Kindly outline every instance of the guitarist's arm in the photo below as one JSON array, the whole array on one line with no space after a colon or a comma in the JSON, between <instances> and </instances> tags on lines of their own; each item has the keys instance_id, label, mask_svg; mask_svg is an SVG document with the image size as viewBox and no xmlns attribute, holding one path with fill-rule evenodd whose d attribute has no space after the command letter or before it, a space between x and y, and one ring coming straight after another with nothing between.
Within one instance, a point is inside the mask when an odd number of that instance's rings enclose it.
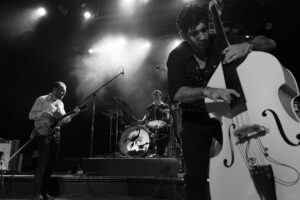
<instances>
[{"instance_id":1,"label":"guitarist's arm","mask_svg":"<svg viewBox=\"0 0 300 200\"><path fill-rule=\"evenodd\" d=\"M69 123L72 119L74 117L79 114L80 110L77 106L72 112L73 113L69 115L64 118L60 121L60 124L64 124ZM55 112L54 115L55 118L58 119L63 116L62 115L62 114L58 112Z\"/></svg>"},{"instance_id":2,"label":"guitarist's arm","mask_svg":"<svg viewBox=\"0 0 300 200\"><path fill-rule=\"evenodd\" d=\"M29 114L29 119L32 120L49 119L53 119L53 117L52 113L48 112L43 110L43 99L41 98L37 98Z\"/></svg>"}]
</instances>

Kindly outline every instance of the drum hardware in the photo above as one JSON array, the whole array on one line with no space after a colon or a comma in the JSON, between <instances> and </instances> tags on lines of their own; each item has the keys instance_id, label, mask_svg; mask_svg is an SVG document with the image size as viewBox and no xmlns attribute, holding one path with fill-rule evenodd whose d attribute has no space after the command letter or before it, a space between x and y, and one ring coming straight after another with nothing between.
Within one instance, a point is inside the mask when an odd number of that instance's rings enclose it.
<instances>
[{"instance_id":1,"label":"drum hardware","mask_svg":"<svg viewBox=\"0 0 300 200\"><path fill-rule=\"evenodd\" d=\"M110 134L109 139L109 152L112 152L112 138L113 134L112 127L112 120L115 119L116 119L116 132L117 130L117 123L119 115L118 112L119 111L105 110L103 111L102 112L102 113L110 118L110 131L109 136Z\"/></svg>"},{"instance_id":2,"label":"drum hardware","mask_svg":"<svg viewBox=\"0 0 300 200\"><path fill-rule=\"evenodd\" d=\"M122 112L120 112L117 110L105 110L101 112L110 118L110 126L109 131L110 129L109 136L109 149L110 155L107 156L110 157L121 157L121 156L118 152L118 145L119 129L119 121L121 116L122 118ZM115 150L113 153L112 146L113 128L113 118L115 121L115 141Z\"/></svg>"},{"instance_id":3,"label":"drum hardware","mask_svg":"<svg viewBox=\"0 0 300 200\"><path fill-rule=\"evenodd\" d=\"M150 140L150 136L149 131L146 127L140 126L134 126L125 130L121 136L119 143L120 151L123 154L130 157L141 157L145 155L148 152L151 141Z\"/></svg>"},{"instance_id":4,"label":"drum hardware","mask_svg":"<svg viewBox=\"0 0 300 200\"><path fill-rule=\"evenodd\" d=\"M167 153L168 151L168 156L174 157L178 157L179 154L181 154L181 145L178 136L180 123L178 123L181 119L177 117L180 112L180 108L173 105L171 105L169 109L160 110L162 115L159 116L155 114L149 117L147 121L144 120L142 121L135 118L135 123L131 123L131 125L126 127L125 131L122 133L118 143L119 151L122 155L135 158L140 157L159 157L157 150L159 142L166 137L170 137L169 143L166 148ZM161 128L165 128L168 130L166 132ZM167 115L168 113L168 117L164 117Z\"/></svg>"},{"instance_id":5,"label":"drum hardware","mask_svg":"<svg viewBox=\"0 0 300 200\"><path fill-rule=\"evenodd\" d=\"M181 124L181 119L182 111L180 107L178 106L180 105L179 103L173 104L169 103L170 111L170 118L169 123L170 129L170 144L169 155L172 157L181 157L182 155L182 151L180 135L181 129L182 129Z\"/></svg>"},{"instance_id":6,"label":"drum hardware","mask_svg":"<svg viewBox=\"0 0 300 200\"><path fill-rule=\"evenodd\" d=\"M166 122L162 120L154 120L147 122L147 126L148 126L155 129L159 129L165 126L166 124Z\"/></svg>"},{"instance_id":7,"label":"drum hardware","mask_svg":"<svg viewBox=\"0 0 300 200\"><path fill-rule=\"evenodd\" d=\"M101 86L99 87L93 92L84 98L85 101L92 97L93 101L92 112L92 121L91 126L90 143L90 155L88 156L92 157L93 155L93 147L94 131L94 125L96 102L96 98L97 92L103 88L115 79L121 75L124 75L124 71L122 72L121 72L115 76L110 80Z\"/></svg>"}]
</instances>

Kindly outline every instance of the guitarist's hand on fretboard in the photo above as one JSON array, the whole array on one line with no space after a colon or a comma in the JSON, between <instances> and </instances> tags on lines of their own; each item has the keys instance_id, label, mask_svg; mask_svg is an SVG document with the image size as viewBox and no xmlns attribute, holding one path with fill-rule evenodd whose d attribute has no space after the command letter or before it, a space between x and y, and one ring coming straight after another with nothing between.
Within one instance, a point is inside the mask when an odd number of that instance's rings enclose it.
<instances>
[{"instance_id":1,"label":"guitarist's hand on fretboard","mask_svg":"<svg viewBox=\"0 0 300 200\"><path fill-rule=\"evenodd\" d=\"M82 110L78 107L74 108L70 113L72 114L68 114L70 115L60 121L60 124L65 124L70 122L72 118L79 114L81 111ZM62 117L61 115L60 119Z\"/></svg>"},{"instance_id":2,"label":"guitarist's hand on fretboard","mask_svg":"<svg viewBox=\"0 0 300 200\"><path fill-rule=\"evenodd\" d=\"M74 114L72 114L73 117L79 114L81 110L79 109L81 108L77 107L74 109Z\"/></svg>"}]
</instances>

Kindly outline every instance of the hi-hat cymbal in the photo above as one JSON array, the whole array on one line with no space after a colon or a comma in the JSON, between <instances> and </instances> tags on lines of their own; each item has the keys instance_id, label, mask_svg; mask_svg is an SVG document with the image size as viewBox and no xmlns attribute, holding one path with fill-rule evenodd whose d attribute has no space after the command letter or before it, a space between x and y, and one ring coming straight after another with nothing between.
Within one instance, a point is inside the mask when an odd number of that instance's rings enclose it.
<instances>
[{"instance_id":1,"label":"hi-hat cymbal","mask_svg":"<svg viewBox=\"0 0 300 200\"><path fill-rule=\"evenodd\" d=\"M112 97L115 102L117 105L118 106L128 106L128 104L123 100L122 100L119 98L115 96Z\"/></svg>"},{"instance_id":2,"label":"hi-hat cymbal","mask_svg":"<svg viewBox=\"0 0 300 200\"><path fill-rule=\"evenodd\" d=\"M116 110L103 110L101 113L106 116L109 117L113 117L111 118L115 119L118 117L116 116L121 117L122 117L122 113Z\"/></svg>"}]
</instances>

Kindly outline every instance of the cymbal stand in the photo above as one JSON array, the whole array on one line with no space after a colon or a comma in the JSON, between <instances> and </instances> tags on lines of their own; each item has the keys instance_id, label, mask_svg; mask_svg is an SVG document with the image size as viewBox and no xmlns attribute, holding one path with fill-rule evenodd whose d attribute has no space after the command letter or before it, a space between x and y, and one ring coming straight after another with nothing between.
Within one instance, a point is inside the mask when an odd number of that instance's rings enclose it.
<instances>
[{"instance_id":1,"label":"cymbal stand","mask_svg":"<svg viewBox=\"0 0 300 200\"><path fill-rule=\"evenodd\" d=\"M174 148L175 152L175 157L179 160L180 166L180 170L179 168L178 172L181 173L184 171L184 165L182 151L182 145L181 140L180 133L182 130L181 123L181 119L182 111L179 106L179 103L175 103L177 104L171 105L170 109L172 114L171 113L172 119L172 126L173 132L172 130L173 144L175 146L171 147ZM178 147L179 152L179 156L176 152L176 151Z\"/></svg>"},{"instance_id":2,"label":"cymbal stand","mask_svg":"<svg viewBox=\"0 0 300 200\"><path fill-rule=\"evenodd\" d=\"M119 116L118 111L117 109L116 115L116 119L115 134L116 136L115 141L116 139L115 148L115 152L119 151L118 150L118 118Z\"/></svg>"},{"instance_id":3,"label":"cymbal stand","mask_svg":"<svg viewBox=\"0 0 300 200\"><path fill-rule=\"evenodd\" d=\"M112 130L112 116L110 116L110 135L109 139L110 137L109 142L109 152L112 152L112 133L113 135Z\"/></svg>"},{"instance_id":4,"label":"cymbal stand","mask_svg":"<svg viewBox=\"0 0 300 200\"><path fill-rule=\"evenodd\" d=\"M119 111L116 111L116 115L115 130L115 152L114 152L107 156L108 157L125 157L119 153L118 150L119 144L118 146L119 126ZM111 129L112 130L112 126L111 124L110 131ZM112 135L112 131L111 131L111 135ZM111 150L110 152L112 152Z\"/></svg>"},{"instance_id":5,"label":"cymbal stand","mask_svg":"<svg viewBox=\"0 0 300 200\"><path fill-rule=\"evenodd\" d=\"M173 119L171 115L170 116L170 125L169 129L170 137L170 157L176 157L176 155L174 151L175 151L176 147L176 140L173 129Z\"/></svg>"},{"instance_id":6,"label":"cymbal stand","mask_svg":"<svg viewBox=\"0 0 300 200\"><path fill-rule=\"evenodd\" d=\"M179 148L180 154L182 154L182 150L181 143L179 138L180 136L181 116L179 106L179 104L172 105L169 101L170 115L170 147L171 145L170 150L171 148L170 155L172 157L176 157L176 149Z\"/></svg>"},{"instance_id":7,"label":"cymbal stand","mask_svg":"<svg viewBox=\"0 0 300 200\"><path fill-rule=\"evenodd\" d=\"M1 194L4 194L4 172L3 168L4 164L3 159L3 154L5 153L1 152L0 153L0 169L1 183Z\"/></svg>"},{"instance_id":8,"label":"cymbal stand","mask_svg":"<svg viewBox=\"0 0 300 200\"><path fill-rule=\"evenodd\" d=\"M91 130L90 141L90 157L94 156L93 155L93 146L94 130L94 126L95 110L96 96L97 92L103 88L119 76L122 75L124 75L124 71L120 73L107 82L103 85L101 86L89 95L84 98L84 100L88 100L91 97L93 97L93 101L92 118Z\"/></svg>"}]
</instances>

